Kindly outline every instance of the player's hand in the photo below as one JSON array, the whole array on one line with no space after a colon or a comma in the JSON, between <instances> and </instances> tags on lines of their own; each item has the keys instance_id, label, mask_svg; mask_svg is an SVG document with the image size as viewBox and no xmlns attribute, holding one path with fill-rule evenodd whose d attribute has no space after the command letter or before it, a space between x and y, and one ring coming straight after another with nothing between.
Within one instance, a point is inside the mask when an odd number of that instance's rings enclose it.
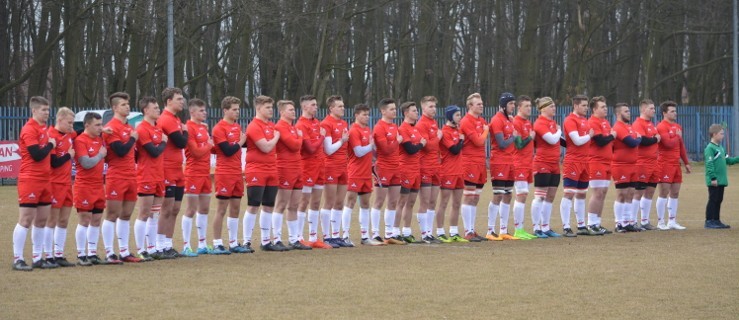
<instances>
[{"instance_id":1,"label":"player's hand","mask_svg":"<svg viewBox=\"0 0 739 320\"><path fill-rule=\"evenodd\" d=\"M425 146L427 144L427 140L425 138L421 138L421 139L420 141L423 146Z\"/></svg>"},{"instance_id":2,"label":"player's hand","mask_svg":"<svg viewBox=\"0 0 739 320\"><path fill-rule=\"evenodd\" d=\"M348 141L349 135L348 131L346 130L344 130L342 134L342 139L341 137L342 142L344 142Z\"/></svg>"},{"instance_id":3,"label":"player's hand","mask_svg":"<svg viewBox=\"0 0 739 320\"><path fill-rule=\"evenodd\" d=\"M324 137L326 136L326 132L325 128L321 127L320 130L320 136Z\"/></svg>"},{"instance_id":4,"label":"player's hand","mask_svg":"<svg viewBox=\"0 0 739 320\"><path fill-rule=\"evenodd\" d=\"M515 137L519 137L521 136L519 132L516 130L514 130L512 135Z\"/></svg>"},{"instance_id":5,"label":"player's hand","mask_svg":"<svg viewBox=\"0 0 739 320\"><path fill-rule=\"evenodd\" d=\"M99 153L100 154L104 157L107 156L107 150L104 146L100 148Z\"/></svg>"},{"instance_id":6,"label":"player's hand","mask_svg":"<svg viewBox=\"0 0 739 320\"><path fill-rule=\"evenodd\" d=\"M373 146L374 149L375 146L375 142L373 137L370 137L369 144Z\"/></svg>"},{"instance_id":7,"label":"player's hand","mask_svg":"<svg viewBox=\"0 0 739 320\"><path fill-rule=\"evenodd\" d=\"M717 186L717 182L716 180L712 180L711 182L711 186L717 187L715 186Z\"/></svg>"},{"instance_id":8,"label":"player's hand","mask_svg":"<svg viewBox=\"0 0 739 320\"><path fill-rule=\"evenodd\" d=\"M642 137L642 135L640 133L636 132L637 139Z\"/></svg>"},{"instance_id":9,"label":"player's hand","mask_svg":"<svg viewBox=\"0 0 739 320\"><path fill-rule=\"evenodd\" d=\"M53 145L53 148L55 148L57 144L56 139L51 137L48 139L49 140L47 141Z\"/></svg>"},{"instance_id":10,"label":"player's hand","mask_svg":"<svg viewBox=\"0 0 739 320\"><path fill-rule=\"evenodd\" d=\"M437 131L437 136L440 141L443 137L443 132L440 130Z\"/></svg>"},{"instance_id":11,"label":"player's hand","mask_svg":"<svg viewBox=\"0 0 739 320\"><path fill-rule=\"evenodd\" d=\"M168 141L168 136L164 134L162 134L161 139L162 143L167 143Z\"/></svg>"},{"instance_id":12,"label":"player's hand","mask_svg":"<svg viewBox=\"0 0 739 320\"><path fill-rule=\"evenodd\" d=\"M274 131L273 134L274 134L274 138L279 139L281 135L280 132L281 131Z\"/></svg>"},{"instance_id":13,"label":"player's hand","mask_svg":"<svg viewBox=\"0 0 739 320\"><path fill-rule=\"evenodd\" d=\"M73 147L71 145L69 149L67 152L70 156L72 158L74 158L76 153Z\"/></svg>"},{"instance_id":14,"label":"player's hand","mask_svg":"<svg viewBox=\"0 0 739 320\"><path fill-rule=\"evenodd\" d=\"M102 130L103 133L107 134L111 134L113 133L113 129L109 127L104 127Z\"/></svg>"},{"instance_id":15,"label":"player's hand","mask_svg":"<svg viewBox=\"0 0 739 320\"><path fill-rule=\"evenodd\" d=\"M534 139L536 135L536 132L532 130L529 135L531 139Z\"/></svg>"},{"instance_id":16,"label":"player's hand","mask_svg":"<svg viewBox=\"0 0 739 320\"><path fill-rule=\"evenodd\" d=\"M682 137L683 132L681 131L683 130L679 129L676 131L677 136Z\"/></svg>"},{"instance_id":17,"label":"player's hand","mask_svg":"<svg viewBox=\"0 0 739 320\"><path fill-rule=\"evenodd\" d=\"M591 128L588 133L589 136L592 137L593 137L595 132L593 132L595 131Z\"/></svg>"},{"instance_id":18,"label":"player's hand","mask_svg":"<svg viewBox=\"0 0 739 320\"><path fill-rule=\"evenodd\" d=\"M401 135L399 135L398 133L397 138L398 143L402 143L403 139Z\"/></svg>"},{"instance_id":19,"label":"player's hand","mask_svg":"<svg viewBox=\"0 0 739 320\"><path fill-rule=\"evenodd\" d=\"M135 138L133 139L138 139L139 135L138 132L134 131L132 131L130 135L130 137Z\"/></svg>"},{"instance_id":20,"label":"player's hand","mask_svg":"<svg viewBox=\"0 0 739 320\"><path fill-rule=\"evenodd\" d=\"M484 127L483 125L483 134L487 133L487 131L488 133L490 129L489 126L485 125Z\"/></svg>"},{"instance_id":21,"label":"player's hand","mask_svg":"<svg viewBox=\"0 0 739 320\"><path fill-rule=\"evenodd\" d=\"M690 165L688 164L685 165L686 171L686 173L690 174L691 172L692 174L692 169Z\"/></svg>"},{"instance_id":22,"label":"player's hand","mask_svg":"<svg viewBox=\"0 0 739 320\"><path fill-rule=\"evenodd\" d=\"M298 137L302 137L301 138L303 137L303 133L302 130L297 130L297 133Z\"/></svg>"},{"instance_id":23,"label":"player's hand","mask_svg":"<svg viewBox=\"0 0 739 320\"><path fill-rule=\"evenodd\" d=\"M464 134L459 134L459 136L460 140L464 140L465 138Z\"/></svg>"},{"instance_id":24,"label":"player's hand","mask_svg":"<svg viewBox=\"0 0 739 320\"><path fill-rule=\"evenodd\" d=\"M617 137L617 133L613 128L611 131L611 137L612 135L615 139Z\"/></svg>"},{"instance_id":25,"label":"player's hand","mask_svg":"<svg viewBox=\"0 0 739 320\"><path fill-rule=\"evenodd\" d=\"M558 124L556 124L556 127L557 131L561 131L561 126Z\"/></svg>"},{"instance_id":26,"label":"player's hand","mask_svg":"<svg viewBox=\"0 0 739 320\"><path fill-rule=\"evenodd\" d=\"M244 144L246 142L247 138L246 134L242 132L240 135L239 144L240 146Z\"/></svg>"},{"instance_id":27,"label":"player's hand","mask_svg":"<svg viewBox=\"0 0 739 320\"><path fill-rule=\"evenodd\" d=\"M214 146L214 143L212 138L210 138L207 140L207 144L211 146Z\"/></svg>"},{"instance_id":28,"label":"player's hand","mask_svg":"<svg viewBox=\"0 0 739 320\"><path fill-rule=\"evenodd\" d=\"M181 131L183 132L187 132L188 130L187 126L185 125L181 125L180 128L181 126Z\"/></svg>"},{"instance_id":29,"label":"player's hand","mask_svg":"<svg viewBox=\"0 0 739 320\"><path fill-rule=\"evenodd\" d=\"M660 142L661 140L661 136L658 134L656 134L655 137L657 140L657 142Z\"/></svg>"}]
</instances>

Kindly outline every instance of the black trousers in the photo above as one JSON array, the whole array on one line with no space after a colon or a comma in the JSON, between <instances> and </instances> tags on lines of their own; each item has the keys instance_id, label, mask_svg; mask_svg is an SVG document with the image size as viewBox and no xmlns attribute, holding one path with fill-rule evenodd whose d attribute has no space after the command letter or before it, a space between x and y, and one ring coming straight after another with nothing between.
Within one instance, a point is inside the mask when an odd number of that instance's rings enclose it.
<instances>
[{"instance_id":1,"label":"black trousers","mask_svg":"<svg viewBox=\"0 0 739 320\"><path fill-rule=\"evenodd\" d=\"M721 204L723 200L725 186L708 186L709 197L708 202L706 208L706 220L720 220L720 216Z\"/></svg>"}]
</instances>

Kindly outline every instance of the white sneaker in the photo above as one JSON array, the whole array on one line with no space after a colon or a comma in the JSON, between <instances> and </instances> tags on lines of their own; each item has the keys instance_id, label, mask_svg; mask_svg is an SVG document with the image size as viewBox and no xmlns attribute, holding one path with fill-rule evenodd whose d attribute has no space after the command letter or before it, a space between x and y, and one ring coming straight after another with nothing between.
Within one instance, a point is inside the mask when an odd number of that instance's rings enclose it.
<instances>
[{"instance_id":1,"label":"white sneaker","mask_svg":"<svg viewBox=\"0 0 739 320\"><path fill-rule=\"evenodd\" d=\"M657 226L658 230L663 231L670 230L670 228L663 222L659 222Z\"/></svg>"},{"instance_id":2,"label":"white sneaker","mask_svg":"<svg viewBox=\"0 0 739 320\"><path fill-rule=\"evenodd\" d=\"M667 226L669 229L678 230L683 230L687 228L685 227L684 227L679 224L675 221L671 221L673 222L669 222Z\"/></svg>"},{"instance_id":3,"label":"white sneaker","mask_svg":"<svg viewBox=\"0 0 739 320\"><path fill-rule=\"evenodd\" d=\"M366 238L368 239L363 239L361 240L361 244L365 245L374 246L384 246L385 244L384 242L380 242L371 238Z\"/></svg>"}]
</instances>

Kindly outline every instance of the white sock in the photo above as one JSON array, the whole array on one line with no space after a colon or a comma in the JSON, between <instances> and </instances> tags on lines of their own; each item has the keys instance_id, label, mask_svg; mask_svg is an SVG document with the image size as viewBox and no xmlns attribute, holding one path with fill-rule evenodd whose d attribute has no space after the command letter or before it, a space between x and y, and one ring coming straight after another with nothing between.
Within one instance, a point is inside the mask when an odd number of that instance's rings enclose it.
<instances>
[{"instance_id":1,"label":"white sock","mask_svg":"<svg viewBox=\"0 0 739 320\"><path fill-rule=\"evenodd\" d=\"M138 252L140 253L146 250L145 244L146 232L146 222L135 218L134 227L134 236Z\"/></svg>"},{"instance_id":2,"label":"white sock","mask_svg":"<svg viewBox=\"0 0 739 320\"><path fill-rule=\"evenodd\" d=\"M331 226L331 237L334 238L339 238L340 234L341 226L342 214L342 210L337 210L333 209L329 212L331 212L330 220Z\"/></svg>"},{"instance_id":3,"label":"white sock","mask_svg":"<svg viewBox=\"0 0 739 320\"><path fill-rule=\"evenodd\" d=\"M293 243L299 240L298 228L299 226L299 222L296 218L296 220L289 220L287 221L288 229L288 239L289 243Z\"/></svg>"},{"instance_id":4,"label":"white sock","mask_svg":"<svg viewBox=\"0 0 739 320\"><path fill-rule=\"evenodd\" d=\"M198 248L204 248L208 246L206 241L207 237L208 219L208 214L203 214L199 213L196 213L195 222L197 230L198 240Z\"/></svg>"},{"instance_id":5,"label":"white sock","mask_svg":"<svg viewBox=\"0 0 739 320\"><path fill-rule=\"evenodd\" d=\"M87 234L88 227L78 224L75 231L75 236L77 252L77 256L79 257L86 256Z\"/></svg>"},{"instance_id":6,"label":"white sock","mask_svg":"<svg viewBox=\"0 0 739 320\"><path fill-rule=\"evenodd\" d=\"M642 197L639 204L641 213L641 223L642 225L649 224L649 218L651 209L652 199L649 199L645 197Z\"/></svg>"},{"instance_id":7,"label":"white sock","mask_svg":"<svg viewBox=\"0 0 739 320\"><path fill-rule=\"evenodd\" d=\"M659 197L658 196L656 203L656 210L658 218L658 223L665 223L665 219L664 219L666 208L667 202L667 198Z\"/></svg>"},{"instance_id":8,"label":"white sock","mask_svg":"<svg viewBox=\"0 0 739 320\"><path fill-rule=\"evenodd\" d=\"M343 230L342 238L348 238L350 235L350 228L353 209L346 207L344 207L341 218L342 232ZM361 208L360 211L362 210Z\"/></svg>"},{"instance_id":9,"label":"white sock","mask_svg":"<svg viewBox=\"0 0 739 320\"><path fill-rule=\"evenodd\" d=\"M359 219L360 229L361 239L365 239L369 238L370 234L369 235L370 223L370 209L368 208L361 208L360 206L358 221Z\"/></svg>"},{"instance_id":10,"label":"white sock","mask_svg":"<svg viewBox=\"0 0 739 320\"><path fill-rule=\"evenodd\" d=\"M430 236L434 235L433 234L433 228L436 214L434 209L427 209L426 213L426 234Z\"/></svg>"},{"instance_id":11,"label":"white sock","mask_svg":"<svg viewBox=\"0 0 739 320\"><path fill-rule=\"evenodd\" d=\"M587 225L591 226L593 225L597 225L598 217L596 213L588 213L588 218Z\"/></svg>"},{"instance_id":12,"label":"white sock","mask_svg":"<svg viewBox=\"0 0 739 320\"><path fill-rule=\"evenodd\" d=\"M525 203L520 202L515 200L513 208L514 218L514 225L517 230L520 229L524 229L525 209Z\"/></svg>"},{"instance_id":13,"label":"white sock","mask_svg":"<svg viewBox=\"0 0 739 320\"><path fill-rule=\"evenodd\" d=\"M43 258L43 252L45 233L44 227L38 228L40 227L32 226L31 234L32 244L32 261L35 262Z\"/></svg>"},{"instance_id":14,"label":"white sock","mask_svg":"<svg viewBox=\"0 0 739 320\"><path fill-rule=\"evenodd\" d=\"M146 251L151 254L156 248L156 238L157 234L158 218L152 217L148 217L146 224Z\"/></svg>"},{"instance_id":15,"label":"white sock","mask_svg":"<svg viewBox=\"0 0 739 320\"><path fill-rule=\"evenodd\" d=\"M116 233L118 237L119 252L122 258L130 255L129 247L130 237L130 220L121 220L119 217L116 221Z\"/></svg>"},{"instance_id":16,"label":"white sock","mask_svg":"<svg viewBox=\"0 0 739 320\"><path fill-rule=\"evenodd\" d=\"M223 244L223 243L222 239L214 239L212 240L213 242L213 247L222 246Z\"/></svg>"},{"instance_id":17,"label":"white sock","mask_svg":"<svg viewBox=\"0 0 739 320\"><path fill-rule=\"evenodd\" d=\"M63 257L64 255L65 242L66 242L67 229L57 226L54 231L54 256L57 257Z\"/></svg>"},{"instance_id":18,"label":"white sock","mask_svg":"<svg viewBox=\"0 0 739 320\"><path fill-rule=\"evenodd\" d=\"M322 238L327 239L325 238L330 238L331 234L331 222L330 224L331 218L331 210L327 209L321 209L320 212L321 230L322 234Z\"/></svg>"},{"instance_id":19,"label":"white sock","mask_svg":"<svg viewBox=\"0 0 739 320\"><path fill-rule=\"evenodd\" d=\"M23 252L26 239L28 231L28 229L20 225L21 224L16 224L13 234L13 245L14 263L19 260L23 260Z\"/></svg>"},{"instance_id":20,"label":"white sock","mask_svg":"<svg viewBox=\"0 0 739 320\"><path fill-rule=\"evenodd\" d=\"M667 203L667 209L669 216L668 215L669 222L676 222L676 218L678 207L678 199L676 198L668 198Z\"/></svg>"},{"instance_id":21,"label":"white sock","mask_svg":"<svg viewBox=\"0 0 739 320\"><path fill-rule=\"evenodd\" d=\"M173 248L173 242L172 238L166 237L165 238L165 244L166 242L165 248L168 249L168 250Z\"/></svg>"},{"instance_id":22,"label":"white sock","mask_svg":"<svg viewBox=\"0 0 739 320\"><path fill-rule=\"evenodd\" d=\"M488 229L487 234L491 234L495 231L496 221L498 217L499 211L499 205L494 204L491 200L488 206Z\"/></svg>"},{"instance_id":23,"label":"white sock","mask_svg":"<svg viewBox=\"0 0 739 320\"><path fill-rule=\"evenodd\" d=\"M632 199L630 203L630 222L631 224L635 224L638 220L639 208L640 201L639 201Z\"/></svg>"},{"instance_id":24,"label":"white sock","mask_svg":"<svg viewBox=\"0 0 739 320\"><path fill-rule=\"evenodd\" d=\"M52 258L53 256L53 238L54 228L49 227L45 227L43 230L44 235L43 246L43 254L44 258Z\"/></svg>"},{"instance_id":25,"label":"white sock","mask_svg":"<svg viewBox=\"0 0 739 320\"><path fill-rule=\"evenodd\" d=\"M282 227L284 214L283 213L279 213L273 212L272 215L272 225L275 243L281 241L282 239Z\"/></svg>"},{"instance_id":26,"label":"white sock","mask_svg":"<svg viewBox=\"0 0 739 320\"><path fill-rule=\"evenodd\" d=\"M183 249L191 249L190 243L192 226L193 218L182 215L181 224L183 239Z\"/></svg>"},{"instance_id":27,"label":"white sock","mask_svg":"<svg viewBox=\"0 0 739 320\"><path fill-rule=\"evenodd\" d=\"M371 224L372 236L373 238L379 236L380 225L381 211L378 209L371 208L370 212L371 218Z\"/></svg>"},{"instance_id":28,"label":"white sock","mask_svg":"<svg viewBox=\"0 0 739 320\"><path fill-rule=\"evenodd\" d=\"M412 233L412 231L410 227L403 227L402 230L402 235L405 237L407 237L411 235Z\"/></svg>"},{"instance_id":29,"label":"white sock","mask_svg":"<svg viewBox=\"0 0 739 320\"><path fill-rule=\"evenodd\" d=\"M476 205L474 206L469 206L470 208L468 212L470 221L471 221L471 230L476 233L476 223L477 211L477 207ZM477 197L478 199L480 198L478 197Z\"/></svg>"},{"instance_id":30,"label":"white sock","mask_svg":"<svg viewBox=\"0 0 739 320\"><path fill-rule=\"evenodd\" d=\"M384 211L385 233L385 238L389 238L392 237L394 232L393 227L396 214L396 210L391 210L385 209Z\"/></svg>"},{"instance_id":31,"label":"white sock","mask_svg":"<svg viewBox=\"0 0 739 320\"><path fill-rule=\"evenodd\" d=\"M617 223L622 225L623 226L624 224L623 203L616 201L614 203L614 214L616 222Z\"/></svg>"},{"instance_id":32,"label":"white sock","mask_svg":"<svg viewBox=\"0 0 739 320\"><path fill-rule=\"evenodd\" d=\"M437 227L436 232L438 237L439 236L445 235L445 229L442 227Z\"/></svg>"},{"instance_id":33,"label":"white sock","mask_svg":"<svg viewBox=\"0 0 739 320\"><path fill-rule=\"evenodd\" d=\"M421 238L423 238L426 236L426 232L427 226L426 227L427 217L427 212L421 212L417 213L417 218L419 226L419 229L421 233Z\"/></svg>"},{"instance_id":34,"label":"white sock","mask_svg":"<svg viewBox=\"0 0 739 320\"><path fill-rule=\"evenodd\" d=\"M474 232L474 226L472 220L472 213L474 209L471 205L462 204L461 207L461 214L464 226L463 226L465 230L464 235L468 234L469 233Z\"/></svg>"},{"instance_id":35,"label":"white sock","mask_svg":"<svg viewBox=\"0 0 739 320\"><path fill-rule=\"evenodd\" d=\"M458 226L450 226L449 229L450 236L459 235Z\"/></svg>"},{"instance_id":36,"label":"white sock","mask_svg":"<svg viewBox=\"0 0 739 320\"><path fill-rule=\"evenodd\" d=\"M507 229L510 212L510 204L508 203L501 202L499 206L500 223L500 227L499 231L500 235L509 233Z\"/></svg>"},{"instance_id":37,"label":"white sock","mask_svg":"<svg viewBox=\"0 0 739 320\"><path fill-rule=\"evenodd\" d=\"M106 257L111 255L115 253L113 249L115 233L115 223L104 219L102 222L102 235L103 241Z\"/></svg>"},{"instance_id":38,"label":"white sock","mask_svg":"<svg viewBox=\"0 0 739 320\"><path fill-rule=\"evenodd\" d=\"M586 208L585 199L579 199L575 198L574 201L574 209L576 216L577 227L582 228L586 226L585 221L586 212Z\"/></svg>"},{"instance_id":39,"label":"white sock","mask_svg":"<svg viewBox=\"0 0 739 320\"><path fill-rule=\"evenodd\" d=\"M531 213L533 229L534 231L541 230L542 219L541 208L543 203L543 199L539 197L537 197L533 200L531 208Z\"/></svg>"},{"instance_id":40,"label":"white sock","mask_svg":"<svg viewBox=\"0 0 739 320\"><path fill-rule=\"evenodd\" d=\"M100 231L100 227L89 226L87 229L87 248L88 256L97 255L97 247L98 243L97 243L99 236Z\"/></svg>"},{"instance_id":41,"label":"white sock","mask_svg":"<svg viewBox=\"0 0 739 320\"><path fill-rule=\"evenodd\" d=\"M542 204L541 210L542 214L542 231L546 232L550 230L550 226L552 210L552 203L550 202L544 201Z\"/></svg>"},{"instance_id":42,"label":"white sock","mask_svg":"<svg viewBox=\"0 0 739 320\"><path fill-rule=\"evenodd\" d=\"M230 248L236 247L238 244L238 235L239 219L237 218L227 217L227 224L228 238L229 242L228 243Z\"/></svg>"},{"instance_id":43,"label":"white sock","mask_svg":"<svg viewBox=\"0 0 739 320\"><path fill-rule=\"evenodd\" d=\"M627 202L622 203L622 218L624 223L626 224L630 224L631 222L632 214L631 210L632 208L631 201Z\"/></svg>"},{"instance_id":44,"label":"white sock","mask_svg":"<svg viewBox=\"0 0 739 320\"><path fill-rule=\"evenodd\" d=\"M560 208L560 212L563 228L570 228L570 224L571 210L573 203L574 202L570 199L564 197L561 199Z\"/></svg>"},{"instance_id":45,"label":"white sock","mask_svg":"<svg viewBox=\"0 0 739 320\"><path fill-rule=\"evenodd\" d=\"M306 212L302 212L298 211L297 216L297 221L298 223L295 230L297 232L298 240L303 240L303 232L306 220Z\"/></svg>"},{"instance_id":46,"label":"white sock","mask_svg":"<svg viewBox=\"0 0 739 320\"><path fill-rule=\"evenodd\" d=\"M259 222L260 229L261 233L261 245L265 245L271 242L272 218L272 213L269 213L262 210L260 213Z\"/></svg>"},{"instance_id":47,"label":"white sock","mask_svg":"<svg viewBox=\"0 0 739 320\"><path fill-rule=\"evenodd\" d=\"M253 232L254 227L256 222L257 216L256 214L251 214L247 212L244 213L244 217L242 223L244 242L244 244L251 243Z\"/></svg>"},{"instance_id":48,"label":"white sock","mask_svg":"<svg viewBox=\"0 0 739 320\"><path fill-rule=\"evenodd\" d=\"M397 236L401 235L401 232L399 227L393 227L393 236Z\"/></svg>"},{"instance_id":49,"label":"white sock","mask_svg":"<svg viewBox=\"0 0 739 320\"><path fill-rule=\"evenodd\" d=\"M313 210L309 210L308 214L309 234L309 241L314 243L317 239L317 235L319 220L319 211Z\"/></svg>"}]
</instances>

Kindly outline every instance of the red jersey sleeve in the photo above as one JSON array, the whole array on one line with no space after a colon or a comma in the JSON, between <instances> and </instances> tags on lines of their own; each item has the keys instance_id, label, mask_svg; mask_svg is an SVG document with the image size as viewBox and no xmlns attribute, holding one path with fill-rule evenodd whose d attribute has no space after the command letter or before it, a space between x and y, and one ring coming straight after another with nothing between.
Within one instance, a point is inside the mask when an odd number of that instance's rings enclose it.
<instances>
[{"instance_id":1,"label":"red jersey sleeve","mask_svg":"<svg viewBox=\"0 0 739 320\"><path fill-rule=\"evenodd\" d=\"M564 122L563 127L564 125L564 130L563 134L567 137L569 137L569 133L572 132L578 132L577 120L573 119L574 118L567 117Z\"/></svg>"},{"instance_id":2,"label":"red jersey sleeve","mask_svg":"<svg viewBox=\"0 0 739 320\"><path fill-rule=\"evenodd\" d=\"M360 131L353 127L352 127L349 132L349 137L348 144L349 148L353 148L357 146L362 146L362 135Z\"/></svg>"},{"instance_id":3,"label":"red jersey sleeve","mask_svg":"<svg viewBox=\"0 0 739 320\"><path fill-rule=\"evenodd\" d=\"M484 146L486 140L482 138L482 135L477 133L474 123L470 121L466 121L461 123L460 130L463 135L464 133L465 141L470 141L474 145L478 147Z\"/></svg>"},{"instance_id":4,"label":"red jersey sleeve","mask_svg":"<svg viewBox=\"0 0 739 320\"><path fill-rule=\"evenodd\" d=\"M249 139L255 143L263 139L267 140L266 139L266 137L263 131L260 126L254 125L250 125L252 126L247 126L247 135Z\"/></svg>"},{"instance_id":5,"label":"red jersey sleeve","mask_svg":"<svg viewBox=\"0 0 739 320\"><path fill-rule=\"evenodd\" d=\"M294 136L290 131L290 127L286 126L274 126L280 133L280 142L284 144L290 152L295 152L299 151L302 144L302 137L298 136Z\"/></svg>"},{"instance_id":6,"label":"red jersey sleeve","mask_svg":"<svg viewBox=\"0 0 739 320\"><path fill-rule=\"evenodd\" d=\"M28 146L39 145L40 143L39 137L33 130L30 126L24 126L22 130L21 131L20 140L22 140L26 146ZM40 147L44 147L45 145L44 146L40 146Z\"/></svg>"},{"instance_id":7,"label":"red jersey sleeve","mask_svg":"<svg viewBox=\"0 0 739 320\"><path fill-rule=\"evenodd\" d=\"M442 137L441 144L447 149L452 147L456 145L458 143L454 141L453 133L453 129L447 130L442 130L443 135Z\"/></svg>"},{"instance_id":8,"label":"red jersey sleeve","mask_svg":"<svg viewBox=\"0 0 739 320\"><path fill-rule=\"evenodd\" d=\"M88 155L87 138L85 137L81 137L79 138L74 140L74 142L75 160L78 161L79 157Z\"/></svg>"},{"instance_id":9,"label":"red jersey sleeve","mask_svg":"<svg viewBox=\"0 0 739 320\"><path fill-rule=\"evenodd\" d=\"M494 116L491 120L489 127L491 133L492 131L493 135L499 133L505 134L504 129L504 123Z\"/></svg>"},{"instance_id":10,"label":"red jersey sleeve","mask_svg":"<svg viewBox=\"0 0 739 320\"><path fill-rule=\"evenodd\" d=\"M223 142L228 142L227 140L226 133L223 127L216 125L218 126L215 126L212 132L212 136L214 144L217 145Z\"/></svg>"},{"instance_id":11,"label":"red jersey sleeve","mask_svg":"<svg viewBox=\"0 0 739 320\"><path fill-rule=\"evenodd\" d=\"M669 132L670 131L669 127L661 123L657 125L657 130L660 135L660 143L667 148L670 149L677 147L677 144L681 142L680 137L677 135L671 136Z\"/></svg>"},{"instance_id":12,"label":"red jersey sleeve","mask_svg":"<svg viewBox=\"0 0 739 320\"><path fill-rule=\"evenodd\" d=\"M373 134L373 139L374 139L377 150L380 154L387 155L395 153L397 150L396 143L397 145L397 137L388 137L387 134L386 126L378 123L375 127Z\"/></svg>"},{"instance_id":13,"label":"red jersey sleeve","mask_svg":"<svg viewBox=\"0 0 739 320\"><path fill-rule=\"evenodd\" d=\"M536 121L534 124L534 130L537 137L542 137L542 141L544 141L543 138L545 134L550 133L551 133L547 124L542 121Z\"/></svg>"},{"instance_id":14,"label":"red jersey sleeve","mask_svg":"<svg viewBox=\"0 0 739 320\"><path fill-rule=\"evenodd\" d=\"M150 134L148 130L143 129L143 127L139 126L136 130L139 136L136 143L138 146L142 146L152 142L152 140Z\"/></svg>"}]
</instances>

